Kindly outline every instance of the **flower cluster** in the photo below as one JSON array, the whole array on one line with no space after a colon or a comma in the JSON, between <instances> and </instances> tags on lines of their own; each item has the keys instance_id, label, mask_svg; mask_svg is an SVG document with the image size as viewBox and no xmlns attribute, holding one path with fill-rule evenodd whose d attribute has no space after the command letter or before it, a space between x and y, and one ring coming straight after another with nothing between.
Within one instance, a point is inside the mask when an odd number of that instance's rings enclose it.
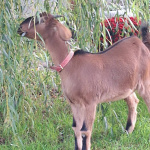
<instances>
[{"instance_id":1,"label":"flower cluster","mask_svg":"<svg viewBox=\"0 0 150 150\"><path fill-rule=\"evenodd\" d=\"M106 19L104 22L104 23L106 30L106 40L108 44L108 45L112 45L110 44L113 43L127 36L136 35L137 37L138 33L139 26L141 23L141 21L138 21L136 17L135 18L133 17L126 18L122 17L117 18L114 17L110 19ZM103 43L103 36L101 36L100 39L101 43ZM103 49L101 46L101 50ZM104 25L102 24L101 24L102 26Z\"/></svg>"}]
</instances>

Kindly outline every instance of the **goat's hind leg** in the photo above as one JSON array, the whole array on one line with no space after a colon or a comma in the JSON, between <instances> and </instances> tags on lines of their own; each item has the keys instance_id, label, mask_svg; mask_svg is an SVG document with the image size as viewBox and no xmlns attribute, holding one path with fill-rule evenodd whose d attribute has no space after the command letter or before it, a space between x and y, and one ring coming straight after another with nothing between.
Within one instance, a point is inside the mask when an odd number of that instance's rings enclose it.
<instances>
[{"instance_id":1,"label":"goat's hind leg","mask_svg":"<svg viewBox=\"0 0 150 150\"><path fill-rule=\"evenodd\" d=\"M146 82L143 83L141 87L140 85L140 89L139 87L138 92L145 102L147 106L149 112L150 114L150 82L147 78Z\"/></svg>"},{"instance_id":2,"label":"goat's hind leg","mask_svg":"<svg viewBox=\"0 0 150 150\"><path fill-rule=\"evenodd\" d=\"M128 118L127 122L126 129L128 132L128 133L132 133L132 132L134 129L136 121L137 115L137 107L139 100L136 95L137 94L133 93L132 94L124 100L127 102L128 108Z\"/></svg>"}]
</instances>

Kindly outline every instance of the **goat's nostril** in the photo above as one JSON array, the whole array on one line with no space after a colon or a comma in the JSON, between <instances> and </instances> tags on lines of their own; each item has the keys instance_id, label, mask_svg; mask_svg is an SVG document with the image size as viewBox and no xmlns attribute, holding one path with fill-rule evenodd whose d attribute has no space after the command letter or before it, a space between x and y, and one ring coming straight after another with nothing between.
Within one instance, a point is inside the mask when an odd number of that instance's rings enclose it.
<instances>
[{"instance_id":1,"label":"goat's nostril","mask_svg":"<svg viewBox=\"0 0 150 150\"><path fill-rule=\"evenodd\" d=\"M20 26L17 31L17 32L21 32Z\"/></svg>"},{"instance_id":2,"label":"goat's nostril","mask_svg":"<svg viewBox=\"0 0 150 150\"><path fill-rule=\"evenodd\" d=\"M17 33L21 35L23 33L20 27L19 27L17 31Z\"/></svg>"}]
</instances>

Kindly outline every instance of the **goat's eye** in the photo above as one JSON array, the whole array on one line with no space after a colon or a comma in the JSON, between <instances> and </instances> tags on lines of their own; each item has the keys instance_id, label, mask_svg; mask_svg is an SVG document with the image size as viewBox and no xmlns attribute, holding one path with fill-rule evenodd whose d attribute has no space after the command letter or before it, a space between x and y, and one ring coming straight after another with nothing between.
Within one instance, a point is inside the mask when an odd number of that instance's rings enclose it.
<instances>
[{"instance_id":1,"label":"goat's eye","mask_svg":"<svg viewBox=\"0 0 150 150\"><path fill-rule=\"evenodd\" d=\"M40 23L44 23L44 20L42 19L41 18Z\"/></svg>"}]
</instances>

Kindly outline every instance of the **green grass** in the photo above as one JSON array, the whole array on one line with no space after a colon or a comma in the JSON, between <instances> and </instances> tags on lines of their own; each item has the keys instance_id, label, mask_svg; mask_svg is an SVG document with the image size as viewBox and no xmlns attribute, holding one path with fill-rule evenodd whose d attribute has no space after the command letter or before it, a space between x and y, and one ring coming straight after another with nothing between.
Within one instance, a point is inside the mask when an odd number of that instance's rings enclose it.
<instances>
[{"instance_id":1,"label":"green grass","mask_svg":"<svg viewBox=\"0 0 150 150\"><path fill-rule=\"evenodd\" d=\"M65 102L63 97L58 97L60 98L54 100L52 107L46 110L44 103L39 106L39 102L35 103L36 110L33 118L34 124L30 119L26 119L24 123L22 117L17 126L18 136L17 134L17 139L12 139L10 135L7 130L7 135L5 135L4 131L2 132L6 141L5 140L6 144L0 146L1 149L16 149L20 148L25 149L39 150L43 149L62 150L65 148L66 150L73 149L74 143L74 135L73 131L71 127L72 123L72 117L69 105ZM106 116L108 125L108 129L106 130L101 110L97 109L97 113L96 118L94 125L92 137L92 149L96 150L103 149L111 150L112 149L116 150L121 149L131 149L148 150L150 147L150 127L149 125L150 121L148 112L146 106L141 99L138 109L138 114L137 121L135 129L133 133L129 135L122 131L122 126L117 120L113 112L114 109L117 114L119 119L125 128L127 117L127 107L125 102L123 101L114 102L110 104L103 104L105 109L107 109ZM23 145L20 144L18 137L22 139Z\"/></svg>"},{"instance_id":2,"label":"green grass","mask_svg":"<svg viewBox=\"0 0 150 150\"><path fill-rule=\"evenodd\" d=\"M61 89L61 84L58 74L47 69L40 71L37 70L39 62L52 61L49 55L40 44L32 40L20 37L17 33L18 26L23 19L22 13L23 9L20 2L9 0L6 2L2 0L0 7L0 90L0 149L5 150L16 150L20 149L33 150L67 150L74 149L74 134L72 128L72 115L70 107L63 96ZM108 150L110 149L119 150L133 149L146 150L150 149L150 117L145 104L141 98L140 102L138 106L138 114L136 126L134 132L129 135L123 131L126 125L128 111L126 104L123 100L121 101L98 105L96 118L94 124L92 138L92 149L97 150L101 149ZM104 16L100 17L98 8L102 7L109 12L110 9L117 9L116 5L107 6L106 1L103 2L96 0L90 3L82 0L75 0L76 4L74 9L70 9L68 0L66 0L67 7L64 7L61 0L59 0L54 7L48 5L49 1L45 0L44 5L40 6L40 11L51 11L55 14L60 14L65 16L65 21L68 21L76 29L77 39L72 41L72 49L76 49L77 46L89 51L97 52L97 45L100 43L99 38L103 31L100 31L99 23L104 20ZM139 19L145 19L149 21L149 1L140 1L136 0L131 4L129 6ZM39 2L38 0L33 9L32 7L31 15L36 13L37 7L39 8ZM125 0L125 6L127 6L129 1ZM28 0L24 0L24 3L28 4ZM95 27L92 33L91 30L94 25Z\"/></svg>"}]
</instances>

